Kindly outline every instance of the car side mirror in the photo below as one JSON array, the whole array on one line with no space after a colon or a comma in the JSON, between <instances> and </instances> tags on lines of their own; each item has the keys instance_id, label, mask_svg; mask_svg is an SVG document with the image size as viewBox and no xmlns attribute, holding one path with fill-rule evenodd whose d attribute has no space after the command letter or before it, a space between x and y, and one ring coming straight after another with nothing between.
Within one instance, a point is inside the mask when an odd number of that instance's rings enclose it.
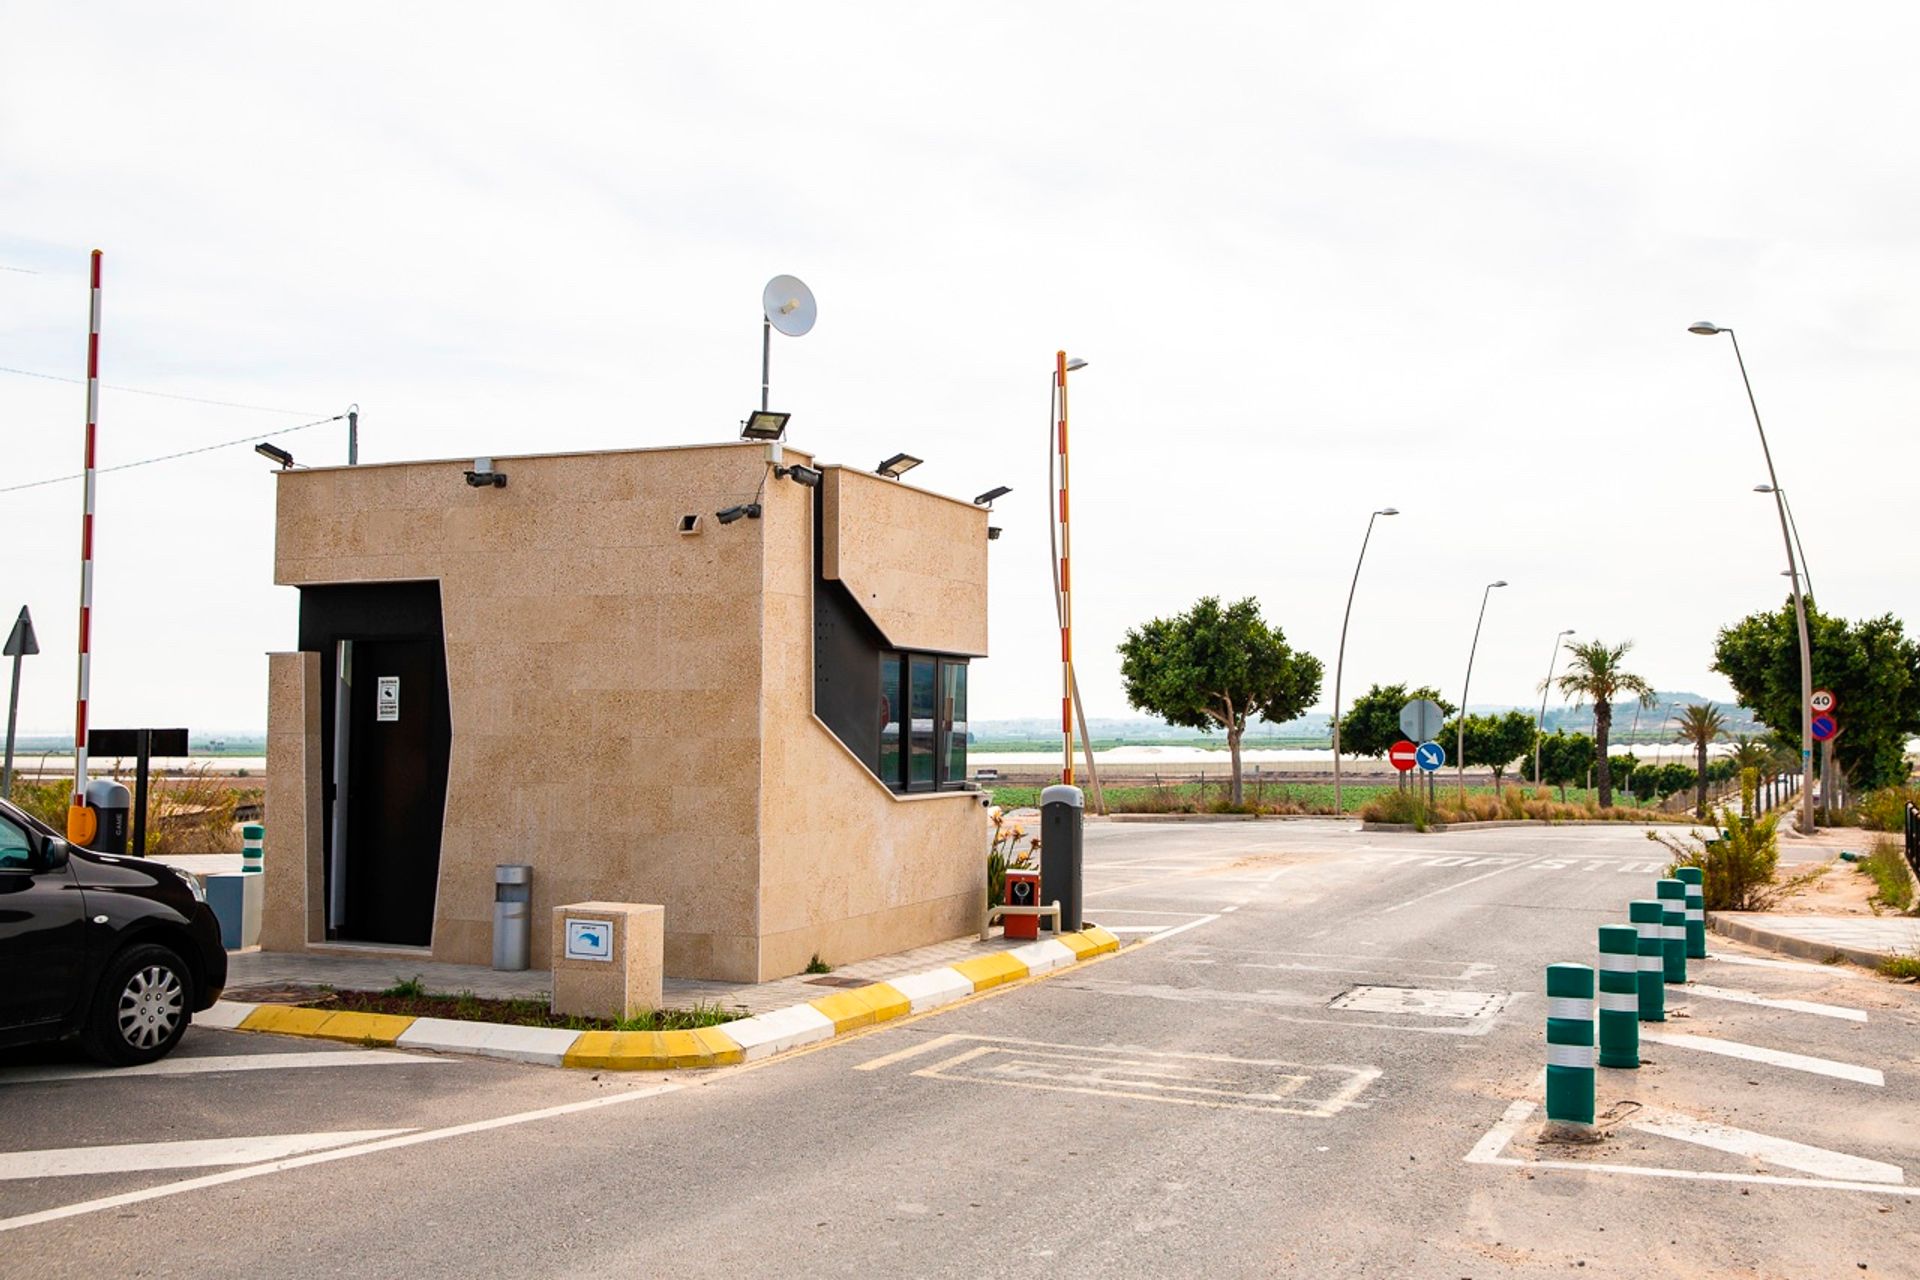
<instances>
[{"instance_id":1,"label":"car side mirror","mask_svg":"<svg viewBox=\"0 0 1920 1280\"><path fill-rule=\"evenodd\" d=\"M45 870L52 871L65 867L69 861L70 847L67 841L57 838L48 838L43 844L42 857Z\"/></svg>"}]
</instances>

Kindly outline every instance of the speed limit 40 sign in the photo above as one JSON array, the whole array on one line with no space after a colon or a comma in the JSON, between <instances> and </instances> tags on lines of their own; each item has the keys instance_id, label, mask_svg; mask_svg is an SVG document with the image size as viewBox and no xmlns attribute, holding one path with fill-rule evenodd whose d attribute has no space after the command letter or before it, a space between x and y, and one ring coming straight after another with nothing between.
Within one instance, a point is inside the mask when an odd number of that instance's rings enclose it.
<instances>
[{"instance_id":1,"label":"speed limit 40 sign","mask_svg":"<svg viewBox=\"0 0 1920 1280\"><path fill-rule=\"evenodd\" d=\"M1810 697L1809 704L1811 710L1817 714L1824 714L1832 712L1837 706L1837 700L1835 696L1830 690L1820 689L1813 692Z\"/></svg>"}]
</instances>

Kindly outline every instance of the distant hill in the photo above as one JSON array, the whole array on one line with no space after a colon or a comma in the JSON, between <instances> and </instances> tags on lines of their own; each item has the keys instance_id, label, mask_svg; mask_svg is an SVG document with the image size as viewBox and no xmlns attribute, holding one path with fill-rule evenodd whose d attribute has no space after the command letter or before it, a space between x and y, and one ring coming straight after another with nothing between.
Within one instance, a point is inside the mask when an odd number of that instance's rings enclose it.
<instances>
[{"instance_id":1,"label":"distant hill","mask_svg":"<svg viewBox=\"0 0 1920 1280\"><path fill-rule=\"evenodd\" d=\"M1171 727L1162 721L1145 717L1089 717L1087 727L1097 747L1174 744L1226 748L1224 735ZM1695 705L1712 701L1698 694L1677 691L1657 691L1653 708L1639 710L1636 734L1636 703L1615 703L1612 737L1615 741L1674 741L1674 705ZM1058 719L975 720L969 726L974 750L1046 750L1058 745L1061 735ZM1256 721L1245 733L1242 746L1329 746L1331 741L1330 714L1318 711L1278 726ZM1549 706L1545 718L1546 732L1592 733L1594 725L1593 707ZM1749 709L1715 703L1728 722L1728 736L1765 734ZM1538 713L1538 704L1523 708L1508 704L1470 704L1469 712L1482 715L1521 710L1531 716Z\"/></svg>"}]
</instances>

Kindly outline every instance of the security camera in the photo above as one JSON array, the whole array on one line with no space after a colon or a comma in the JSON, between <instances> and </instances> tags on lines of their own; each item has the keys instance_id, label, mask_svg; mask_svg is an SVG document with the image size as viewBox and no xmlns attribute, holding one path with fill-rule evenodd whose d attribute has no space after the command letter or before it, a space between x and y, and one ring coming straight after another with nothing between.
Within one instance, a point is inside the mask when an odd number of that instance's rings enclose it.
<instances>
[{"instance_id":1,"label":"security camera","mask_svg":"<svg viewBox=\"0 0 1920 1280\"><path fill-rule=\"evenodd\" d=\"M818 469L796 464L791 466L776 467L776 476L790 478L805 487L816 488L821 484L822 472Z\"/></svg>"},{"instance_id":2,"label":"security camera","mask_svg":"<svg viewBox=\"0 0 1920 1280\"><path fill-rule=\"evenodd\" d=\"M507 477L505 473L495 471L493 459L485 457L475 458L472 469L465 472L465 478L468 485L476 488L493 487L506 487Z\"/></svg>"},{"instance_id":3,"label":"security camera","mask_svg":"<svg viewBox=\"0 0 1920 1280\"><path fill-rule=\"evenodd\" d=\"M723 525L728 525L744 518L759 519L762 513L761 505L757 502L741 504L724 509L715 513L717 520Z\"/></svg>"}]
</instances>

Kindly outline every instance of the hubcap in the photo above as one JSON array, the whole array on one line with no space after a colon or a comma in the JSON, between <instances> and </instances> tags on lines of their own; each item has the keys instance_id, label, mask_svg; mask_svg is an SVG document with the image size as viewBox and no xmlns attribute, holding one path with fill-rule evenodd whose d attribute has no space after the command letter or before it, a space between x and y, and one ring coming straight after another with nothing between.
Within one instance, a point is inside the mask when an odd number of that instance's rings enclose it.
<instances>
[{"instance_id":1,"label":"hubcap","mask_svg":"<svg viewBox=\"0 0 1920 1280\"><path fill-rule=\"evenodd\" d=\"M151 965L138 970L130 977L119 998L118 1021L120 1032L127 1043L135 1048L148 1049L164 1043L179 1025L183 1010L184 990L178 977L169 967Z\"/></svg>"}]
</instances>

